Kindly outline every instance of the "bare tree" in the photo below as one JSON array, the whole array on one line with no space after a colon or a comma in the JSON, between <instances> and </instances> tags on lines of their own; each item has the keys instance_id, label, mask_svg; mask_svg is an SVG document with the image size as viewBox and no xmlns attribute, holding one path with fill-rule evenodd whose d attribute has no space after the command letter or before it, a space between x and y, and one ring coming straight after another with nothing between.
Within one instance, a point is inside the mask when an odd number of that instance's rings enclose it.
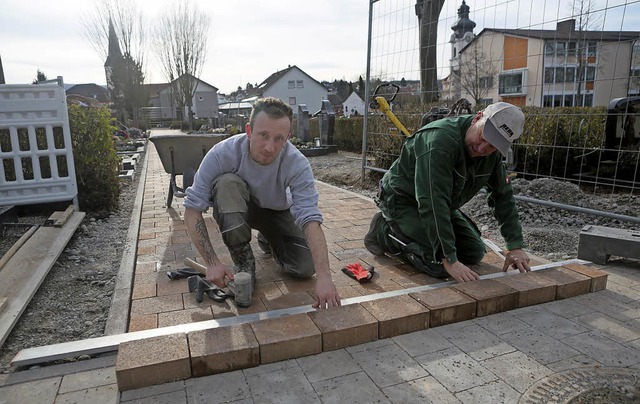
<instances>
[{"instance_id":1,"label":"bare tree","mask_svg":"<svg viewBox=\"0 0 640 404\"><path fill-rule=\"evenodd\" d=\"M124 122L132 118L134 125L139 125L139 116L140 108L148 104L148 95L143 85L144 79L146 44L145 21L143 15L134 2L126 2L122 0L95 0L95 6L92 13L86 20L84 34L95 50L103 59L109 61L110 77L107 77L112 102L115 107L118 119ZM118 52L113 53L114 47Z\"/></svg>"},{"instance_id":2,"label":"bare tree","mask_svg":"<svg viewBox=\"0 0 640 404\"><path fill-rule=\"evenodd\" d=\"M597 51L597 46L595 42L590 43L588 39L588 32L601 29L602 25L601 16L595 13L597 2L596 0L569 0L569 5L572 17L576 20L577 41L575 43L575 49L577 65L577 69L576 76L577 82L576 103L581 106L584 105L582 93L585 82L588 78L589 60L591 58L595 59Z\"/></svg>"},{"instance_id":3,"label":"bare tree","mask_svg":"<svg viewBox=\"0 0 640 404\"><path fill-rule=\"evenodd\" d=\"M437 71L437 31L439 16L444 4L444 0L416 0L415 10L419 23L419 31L420 63L421 93L421 101L424 103L430 103L438 100Z\"/></svg>"},{"instance_id":4,"label":"bare tree","mask_svg":"<svg viewBox=\"0 0 640 404\"><path fill-rule=\"evenodd\" d=\"M207 46L207 36L211 21L209 16L201 12L188 0L183 0L176 3L165 11L156 26L155 36L156 40L155 49L162 71L171 86L172 96L176 102L178 108L182 111L187 108L190 129L194 128L192 115L193 99L201 72L205 61Z\"/></svg>"},{"instance_id":5,"label":"bare tree","mask_svg":"<svg viewBox=\"0 0 640 404\"><path fill-rule=\"evenodd\" d=\"M124 55L130 55L137 63L144 65L147 41L144 16L134 2L122 0L94 0L95 4L93 11L84 22L84 35L94 49L103 59L107 58L109 51L109 27L112 23L118 39L119 47Z\"/></svg>"},{"instance_id":6,"label":"bare tree","mask_svg":"<svg viewBox=\"0 0 640 404\"><path fill-rule=\"evenodd\" d=\"M461 87L474 101L474 104L479 104L481 99L486 98L493 86L494 78L499 74L499 69L497 65L491 61L487 55L479 50L477 41L474 41L472 46L464 51L461 56L462 60L458 79Z\"/></svg>"}]
</instances>

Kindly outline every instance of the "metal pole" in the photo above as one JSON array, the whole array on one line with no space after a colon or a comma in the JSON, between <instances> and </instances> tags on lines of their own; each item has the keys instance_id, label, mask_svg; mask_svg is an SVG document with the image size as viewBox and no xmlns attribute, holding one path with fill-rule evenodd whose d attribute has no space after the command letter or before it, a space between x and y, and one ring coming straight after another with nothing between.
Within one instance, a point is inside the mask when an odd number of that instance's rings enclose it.
<instances>
[{"instance_id":1,"label":"metal pole","mask_svg":"<svg viewBox=\"0 0 640 404\"><path fill-rule=\"evenodd\" d=\"M540 200L518 195L514 195L515 199L523 202L547 206L559 209L563 209L576 212L609 218L617 220L640 224L640 218L601 211L569 205L548 201Z\"/></svg>"},{"instance_id":2,"label":"metal pole","mask_svg":"<svg viewBox=\"0 0 640 404\"><path fill-rule=\"evenodd\" d=\"M373 4L379 0L370 0L369 5L368 37L366 70L365 93L365 108L363 122L362 151L361 185L364 186L365 175L366 159L367 128L368 122L368 113L369 111L368 102L370 95L370 72L371 54L372 26Z\"/></svg>"}]
</instances>

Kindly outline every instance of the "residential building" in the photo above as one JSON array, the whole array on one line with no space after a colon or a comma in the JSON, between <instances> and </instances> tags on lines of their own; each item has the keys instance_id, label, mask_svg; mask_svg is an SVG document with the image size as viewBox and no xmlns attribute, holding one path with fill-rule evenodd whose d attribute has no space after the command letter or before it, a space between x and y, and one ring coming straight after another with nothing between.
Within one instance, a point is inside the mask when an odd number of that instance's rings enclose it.
<instances>
[{"instance_id":1,"label":"residential building","mask_svg":"<svg viewBox=\"0 0 640 404\"><path fill-rule=\"evenodd\" d=\"M468 44L460 50L461 66L477 63L494 67L497 74L476 78L477 82L488 87L485 96L481 101L485 103L504 101L520 106L606 106L611 99L638 94L640 85L633 77L640 77L640 31L615 32L611 31L589 31L576 29L574 19L558 22L556 30L503 29L485 28ZM471 100L469 92L463 89L462 96Z\"/></svg>"},{"instance_id":2,"label":"residential building","mask_svg":"<svg viewBox=\"0 0 640 404\"><path fill-rule=\"evenodd\" d=\"M85 98L96 100L102 104L106 105L110 102L109 96L109 92L107 88L98 85L94 83L88 83L84 84L77 84L70 87L66 91L66 95L78 95Z\"/></svg>"},{"instance_id":3,"label":"residential building","mask_svg":"<svg viewBox=\"0 0 640 404\"><path fill-rule=\"evenodd\" d=\"M312 114L320 110L322 105L322 100L328 100L328 90L322 84L294 65L272 74L255 88L251 91L251 95L261 97L272 96L288 103L293 109L294 113L297 113L299 105L303 104L307 106L307 110Z\"/></svg>"},{"instance_id":4,"label":"residential building","mask_svg":"<svg viewBox=\"0 0 640 404\"><path fill-rule=\"evenodd\" d=\"M344 111L344 116L349 117L353 115L359 115L361 116L365 114L366 110L365 102L362 99L354 90L347 98L343 103Z\"/></svg>"},{"instance_id":5,"label":"residential building","mask_svg":"<svg viewBox=\"0 0 640 404\"><path fill-rule=\"evenodd\" d=\"M149 107L143 107L144 114L149 120L162 119L182 119L187 116L187 107L182 111L178 108L174 94L174 85L168 83L150 84L145 86L149 91ZM218 88L192 76L192 80L197 81L195 92L192 101L192 111L195 119L216 119L218 116ZM173 83L177 85L180 79L176 79Z\"/></svg>"}]
</instances>

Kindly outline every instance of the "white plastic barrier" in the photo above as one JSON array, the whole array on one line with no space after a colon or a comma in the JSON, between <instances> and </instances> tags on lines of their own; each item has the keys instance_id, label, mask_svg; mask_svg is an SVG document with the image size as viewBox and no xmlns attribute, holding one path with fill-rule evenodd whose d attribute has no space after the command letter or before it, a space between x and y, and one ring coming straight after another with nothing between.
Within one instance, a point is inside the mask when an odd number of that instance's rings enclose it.
<instances>
[{"instance_id":1,"label":"white plastic barrier","mask_svg":"<svg viewBox=\"0 0 640 404\"><path fill-rule=\"evenodd\" d=\"M36 85L0 85L0 205L21 205L51 202L72 201L77 207L77 187L65 93L60 76L56 82Z\"/></svg>"}]
</instances>

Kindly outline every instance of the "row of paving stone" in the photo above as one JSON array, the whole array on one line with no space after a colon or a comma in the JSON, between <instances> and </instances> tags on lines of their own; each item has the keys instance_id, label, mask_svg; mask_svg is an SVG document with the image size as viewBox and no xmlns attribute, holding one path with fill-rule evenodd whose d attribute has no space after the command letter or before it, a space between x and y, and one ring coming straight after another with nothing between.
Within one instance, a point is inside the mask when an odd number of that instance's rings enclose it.
<instances>
[{"instance_id":1,"label":"row of paving stone","mask_svg":"<svg viewBox=\"0 0 640 404\"><path fill-rule=\"evenodd\" d=\"M116 377L119 390L123 391L191 378L232 371L343 348L377 340L519 308L571 297L606 289L607 273L579 264L568 264L562 267L545 269L525 274L516 274L438 288L342 306L336 309L310 312L255 321L248 323L155 337L122 343L119 348L116 361Z\"/></svg>"}]
</instances>

